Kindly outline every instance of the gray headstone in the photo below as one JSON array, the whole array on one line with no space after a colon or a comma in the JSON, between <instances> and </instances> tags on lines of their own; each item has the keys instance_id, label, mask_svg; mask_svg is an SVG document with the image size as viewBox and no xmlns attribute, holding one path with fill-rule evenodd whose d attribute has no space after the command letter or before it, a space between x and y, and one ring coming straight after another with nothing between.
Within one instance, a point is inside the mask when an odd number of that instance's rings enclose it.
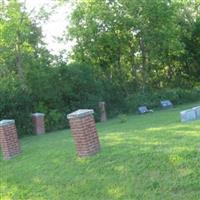
<instances>
[{"instance_id":1,"label":"gray headstone","mask_svg":"<svg viewBox=\"0 0 200 200\"><path fill-rule=\"evenodd\" d=\"M180 111L181 121L181 122L185 122L195 120L196 118L196 114L194 109L187 109L189 110L185 110L181 112Z\"/></svg>"},{"instance_id":2,"label":"gray headstone","mask_svg":"<svg viewBox=\"0 0 200 200\"><path fill-rule=\"evenodd\" d=\"M200 106L195 107L191 108L194 110L196 115L196 119L200 119Z\"/></svg>"},{"instance_id":3,"label":"gray headstone","mask_svg":"<svg viewBox=\"0 0 200 200\"><path fill-rule=\"evenodd\" d=\"M146 106L142 106L138 108L139 113L142 114L150 112L149 111Z\"/></svg>"},{"instance_id":4,"label":"gray headstone","mask_svg":"<svg viewBox=\"0 0 200 200\"><path fill-rule=\"evenodd\" d=\"M173 105L171 101L169 100L163 100L165 101L160 101L161 107L165 109L172 108L173 108Z\"/></svg>"}]
</instances>

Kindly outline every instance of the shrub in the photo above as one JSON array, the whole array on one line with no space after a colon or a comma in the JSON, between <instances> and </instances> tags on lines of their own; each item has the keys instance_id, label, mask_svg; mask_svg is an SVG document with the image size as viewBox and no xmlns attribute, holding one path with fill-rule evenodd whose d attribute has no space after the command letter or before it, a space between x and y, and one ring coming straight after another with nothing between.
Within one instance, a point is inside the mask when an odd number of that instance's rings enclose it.
<instances>
[{"instance_id":1,"label":"shrub","mask_svg":"<svg viewBox=\"0 0 200 200\"><path fill-rule=\"evenodd\" d=\"M99 120L98 106L98 102L101 98L102 88L100 80L96 79L95 73L92 67L84 64L74 64L66 65L64 64L60 66L55 68L50 68L49 70L41 68L42 69L37 69L35 74L34 70L30 72L28 76L29 88L31 89L31 93L36 103L34 109L35 112L41 112L45 113L46 130L50 131L64 128L68 127L66 115L69 113L78 109L91 108L95 110L95 118Z\"/></svg>"},{"instance_id":2,"label":"shrub","mask_svg":"<svg viewBox=\"0 0 200 200\"><path fill-rule=\"evenodd\" d=\"M118 117L120 123L125 123L127 120L127 115L125 114L119 114Z\"/></svg>"},{"instance_id":3,"label":"shrub","mask_svg":"<svg viewBox=\"0 0 200 200\"><path fill-rule=\"evenodd\" d=\"M15 119L18 132L19 135L31 134L33 129L32 130L31 112L34 106L31 95L28 91L21 90L19 81L15 75L11 74L10 76L4 77L1 78L0 83L1 87L0 88L0 118L3 119Z\"/></svg>"},{"instance_id":4,"label":"shrub","mask_svg":"<svg viewBox=\"0 0 200 200\"><path fill-rule=\"evenodd\" d=\"M0 118L4 119L8 118L15 119L19 135L31 134L33 129L32 125L31 116L31 112L43 112L45 115L46 131L52 131L68 127L66 116L69 113L78 109L90 108L95 110L95 119L99 121L99 113L98 102L104 100L106 103L106 109L109 117L118 116L120 123L126 122L126 115L118 115L121 113L135 112L137 110L138 106L145 105L150 108L160 107L160 100L169 99L175 104L179 104L194 101L200 99L200 87L197 87L190 90L177 88L176 89L154 90L149 90L144 93L133 93L125 91L121 85L105 77L100 73L97 74L94 70L94 68L85 64L76 64L66 65L64 64L54 68L45 67L43 68L34 68L31 70L26 72L26 79L27 89L25 90L20 89L20 82L17 75L13 73L8 74L0 78Z\"/></svg>"}]
</instances>

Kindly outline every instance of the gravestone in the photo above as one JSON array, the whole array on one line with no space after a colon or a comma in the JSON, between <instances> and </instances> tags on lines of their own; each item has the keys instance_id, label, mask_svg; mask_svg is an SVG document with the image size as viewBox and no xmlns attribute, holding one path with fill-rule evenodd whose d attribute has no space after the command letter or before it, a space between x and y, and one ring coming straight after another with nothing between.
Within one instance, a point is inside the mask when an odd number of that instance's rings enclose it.
<instances>
[{"instance_id":1,"label":"gravestone","mask_svg":"<svg viewBox=\"0 0 200 200\"><path fill-rule=\"evenodd\" d=\"M182 122L192 121L196 119L196 114L194 109L189 109L187 110L185 110L181 112L180 111L181 121Z\"/></svg>"},{"instance_id":2,"label":"gravestone","mask_svg":"<svg viewBox=\"0 0 200 200\"><path fill-rule=\"evenodd\" d=\"M160 101L161 106L164 110L165 109L173 108L173 105L171 101L169 100L162 100L164 101Z\"/></svg>"},{"instance_id":3,"label":"gravestone","mask_svg":"<svg viewBox=\"0 0 200 200\"><path fill-rule=\"evenodd\" d=\"M138 108L138 112L141 114L142 114L146 113L151 112L151 110L148 110L146 106L141 106Z\"/></svg>"},{"instance_id":4,"label":"gravestone","mask_svg":"<svg viewBox=\"0 0 200 200\"><path fill-rule=\"evenodd\" d=\"M196 119L200 119L200 106L195 107L191 108L194 110L196 115Z\"/></svg>"}]
</instances>

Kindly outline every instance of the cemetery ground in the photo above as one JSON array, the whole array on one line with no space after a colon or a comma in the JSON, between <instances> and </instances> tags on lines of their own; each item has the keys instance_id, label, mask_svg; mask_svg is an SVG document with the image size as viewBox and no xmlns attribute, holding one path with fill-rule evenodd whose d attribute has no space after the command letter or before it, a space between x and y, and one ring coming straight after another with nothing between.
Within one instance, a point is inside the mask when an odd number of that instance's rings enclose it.
<instances>
[{"instance_id":1,"label":"cemetery ground","mask_svg":"<svg viewBox=\"0 0 200 200\"><path fill-rule=\"evenodd\" d=\"M196 103L178 106L172 109L159 111L143 115L132 115L122 122L119 118L112 119L104 123L96 123L101 145L101 152L94 156L83 158L77 158L73 140L69 130L65 130L38 136L25 137L20 140L22 153L16 157L8 161L3 161L1 154L0 167L1 172L0 183L0 188L1 200L113 200L117 199L132 200L200 200L200 120L184 123L180 123L180 111L200 104L200 101Z\"/></svg>"}]
</instances>

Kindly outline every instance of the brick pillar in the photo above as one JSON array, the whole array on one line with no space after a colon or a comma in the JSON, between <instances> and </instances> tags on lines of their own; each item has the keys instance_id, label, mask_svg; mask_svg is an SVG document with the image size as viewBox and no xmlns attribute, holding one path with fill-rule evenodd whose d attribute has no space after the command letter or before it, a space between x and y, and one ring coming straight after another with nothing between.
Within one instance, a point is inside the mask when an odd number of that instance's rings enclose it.
<instances>
[{"instance_id":1,"label":"brick pillar","mask_svg":"<svg viewBox=\"0 0 200 200\"><path fill-rule=\"evenodd\" d=\"M4 159L7 160L20 153L20 147L18 139L17 132L15 124L15 120L4 120L0 121L0 143L3 154Z\"/></svg>"},{"instance_id":2,"label":"brick pillar","mask_svg":"<svg viewBox=\"0 0 200 200\"><path fill-rule=\"evenodd\" d=\"M42 113L33 113L32 116L32 120L34 128L34 133L36 133L36 135L40 135L44 133L45 133L45 129L44 116L46 116Z\"/></svg>"},{"instance_id":3,"label":"brick pillar","mask_svg":"<svg viewBox=\"0 0 200 200\"><path fill-rule=\"evenodd\" d=\"M103 102L99 102L100 114L100 121L103 122L107 121L107 117L106 113L105 102L101 101Z\"/></svg>"},{"instance_id":4,"label":"brick pillar","mask_svg":"<svg viewBox=\"0 0 200 200\"><path fill-rule=\"evenodd\" d=\"M83 156L87 156L95 154L100 150L100 145L95 122L93 115L94 111L92 110L84 109L80 109L82 110L78 110L72 113L67 115L67 117L69 120L71 130L73 135L74 141L76 145L77 152L80 157Z\"/></svg>"}]
</instances>

